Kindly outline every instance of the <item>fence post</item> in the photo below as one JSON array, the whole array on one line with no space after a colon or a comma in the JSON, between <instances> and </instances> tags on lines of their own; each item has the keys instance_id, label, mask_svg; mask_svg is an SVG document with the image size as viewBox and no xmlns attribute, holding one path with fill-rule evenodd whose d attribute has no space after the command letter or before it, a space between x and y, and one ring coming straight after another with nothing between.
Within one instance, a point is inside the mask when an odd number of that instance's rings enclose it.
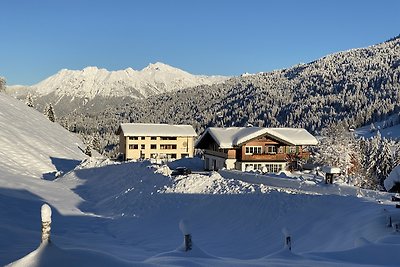
<instances>
[{"instance_id":1,"label":"fence post","mask_svg":"<svg viewBox=\"0 0 400 267\"><path fill-rule=\"evenodd\" d=\"M181 220L179 224L179 227L184 236L184 240L183 249L185 252L192 250L192 236L190 233L187 222L185 220Z\"/></svg>"},{"instance_id":2,"label":"fence post","mask_svg":"<svg viewBox=\"0 0 400 267\"><path fill-rule=\"evenodd\" d=\"M48 242L50 242L51 222L51 218L52 212L50 206L47 204L43 204L41 208L41 219L42 223L41 230L42 233L41 238L41 243Z\"/></svg>"},{"instance_id":3,"label":"fence post","mask_svg":"<svg viewBox=\"0 0 400 267\"><path fill-rule=\"evenodd\" d=\"M285 238L284 239L284 248L288 248L286 249L291 250L292 245L291 244L292 242L291 237L288 230L285 228L283 228L282 230L282 234L283 233Z\"/></svg>"}]
</instances>

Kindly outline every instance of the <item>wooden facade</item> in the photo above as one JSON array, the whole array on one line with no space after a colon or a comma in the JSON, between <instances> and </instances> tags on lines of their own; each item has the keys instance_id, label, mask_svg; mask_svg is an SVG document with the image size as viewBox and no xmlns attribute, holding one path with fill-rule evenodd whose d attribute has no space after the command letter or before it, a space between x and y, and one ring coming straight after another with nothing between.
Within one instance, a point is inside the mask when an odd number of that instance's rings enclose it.
<instances>
[{"instance_id":1,"label":"wooden facade","mask_svg":"<svg viewBox=\"0 0 400 267\"><path fill-rule=\"evenodd\" d=\"M296 168L299 160L306 160L310 157L310 153L304 150L302 145L292 146L271 137L263 136L250 140L233 148L225 149L221 149L211 136L205 136L203 139L203 143L202 147L204 151L205 159L205 169L212 170L217 170L221 168L245 170L248 166L252 166L255 169L262 169L266 167L272 170L277 170L292 169ZM229 160L235 163L233 167L227 165ZM271 163L279 166L272 167Z\"/></svg>"}]
</instances>

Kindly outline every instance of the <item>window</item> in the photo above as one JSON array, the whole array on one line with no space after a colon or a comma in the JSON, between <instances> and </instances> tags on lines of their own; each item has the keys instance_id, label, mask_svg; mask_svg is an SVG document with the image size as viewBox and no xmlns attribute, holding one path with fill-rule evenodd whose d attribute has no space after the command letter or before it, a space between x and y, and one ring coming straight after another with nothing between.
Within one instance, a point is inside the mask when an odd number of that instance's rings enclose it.
<instances>
[{"instance_id":1,"label":"window","mask_svg":"<svg viewBox=\"0 0 400 267\"><path fill-rule=\"evenodd\" d=\"M136 136L129 136L129 140L138 140L138 137Z\"/></svg>"},{"instance_id":2,"label":"window","mask_svg":"<svg viewBox=\"0 0 400 267\"><path fill-rule=\"evenodd\" d=\"M156 159L158 156L158 154L156 153L151 153L150 156L150 158Z\"/></svg>"},{"instance_id":3,"label":"window","mask_svg":"<svg viewBox=\"0 0 400 267\"><path fill-rule=\"evenodd\" d=\"M276 154L277 151L276 146L271 145L267 145L269 146L266 146L266 150L268 151L265 151L269 154Z\"/></svg>"},{"instance_id":4,"label":"window","mask_svg":"<svg viewBox=\"0 0 400 267\"><path fill-rule=\"evenodd\" d=\"M141 147L141 149L145 149L145 144L142 144Z\"/></svg>"},{"instance_id":5,"label":"window","mask_svg":"<svg viewBox=\"0 0 400 267\"><path fill-rule=\"evenodd\" d=\"M136 144L130 144L129 147L129 149L138 149L138 145Z\"/></svg>"},{"instance_id":6,"label":"window","mask_svg":"<svg viewBox=\"0 0 400 267\"><path fill-rule=\"evenodd\" d=\"M213 143L211 147L212 150L214 151L218 151L219 150L219 146L215 143Z\"/></svg>"},{"instance_id":7,"label":"window","mask_svg":"<svg viewBox=\"0 0 400 267\"><path fill-rule=\"evenodd\" d=\"M189 154L181 154L181 158L185 158L189 157Z\"/></svg>"},{"instance_id":8,"label":"window","mask_svg":"<svg viewBox=\"0 0 400 267\"><path fill-rule=\"evenodd\" d=\"M296 153L296 146L290 146L289 151L291 153Z\"/></svg>"},{"instance_id":9,"label":"window","mask_svg":"<svg viewBox=\"0 0 400 267\"><path fill-rule=\"evenodd\" d=\"M178 154L167 154L167 158L170 159L176 159L176 155Z\"/></svg>"},{"instance_id":10,"label":"window","mask_svg":"<svg viewBox=\"0 0 400 267\"><path fill-rule=\"evenodd\" d=\"M152 140L157 140L157 137L152 136L151 139Z\"/></svg>"},{"instance_id":11,"label":"window","mask_svg":"<svg viewBox=\"0 0 400 267\"><path fill-rule=\"evenodd\" d=\"M177 145L175 144L161 144L160 147L160 149L166 149L164 150L169 149L177 149Z\"/></svg>"},{"instance_id":12,"label":"window","mask_svg":"<svg viewBox=\"0 0 400 267\"><path fill-rule=\"evenodd\" d=\"M276 173L282 170L282 165L278 164L266 164L265 166L267 170L265 171L272 173Z\"/></svg>"},{"instance_id":13,"label":"window","mask_svg":"<svg viewBox=\"0 0 400 267\"><path fill-rule=\"evenodd\" d=\"M177 140L177 137L160 137L160 140Z\"/></svg>"},{"instance_id":14,"label":"window","mask_svg":"<svg viewBox=\"0 0 400 267\"><path fill-rule=\"evenodd\" d=\"M143 136L142 135L141 140L145 140L145 137Z\"/></svg>"},{"instance_id":15,"label":"window","mask_svg":"<svg viewBox=\"0 0 400 267\"><path fill-rule=\"evenodd\" d=\"M254 165L254 170L262 170L263 166L262 164L254 164L253 167Z\"/></svg>"},{"instance_id":16,"label":"window","mask_svg":"<svg viewBox=\"0 0 400 267\"><path fill-rule=\"evenodd\" d=\"M157 149L157 145L155 144L151 144L150 147L152 149Z\"/></svg>"},{"instance_id":17,"label":"window","mask_svg":"<svg viewBox=\"0 0 400 267\"><path fill-rule=\"evenodd\" d=\"M262 152L262 147L260 146L246 146L245 149L245 154L251 155L254 154L261 154Z\"/></svg>"}]
</instances>

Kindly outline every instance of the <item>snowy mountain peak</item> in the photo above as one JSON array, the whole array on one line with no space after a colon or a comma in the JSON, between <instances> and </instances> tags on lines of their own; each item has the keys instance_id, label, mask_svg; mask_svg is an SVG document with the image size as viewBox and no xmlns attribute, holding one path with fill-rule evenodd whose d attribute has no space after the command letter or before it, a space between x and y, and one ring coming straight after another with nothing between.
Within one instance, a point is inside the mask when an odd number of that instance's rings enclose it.
<instances>
[{"instance_id":1,"label":"snowy mountain peak","mask_svg":"<svg viewBox=\"0 0 400 267\"><path fill-rule=\"evenodd\" d=\"M177 69L171 66L160 62L155 62L157 63L151 63L146 67L143 69L153 69L157 70L164 69Z\"/></svg>"},{"instance_id":2,"label":"snowy mountain peak","mask_svg":"<svg viewBox=\"0 0 400 267\"><path fill-rule=\"evenodd\" d=\"M179 69L160 62L151 64L139 71L133 69L129 67L123 70L109 71L107 69L90 66L86 67L82 70L72 70L64 69L35 85L28 87L34 96L41 97L54 93L56 96L61 97L65 96L92 99L97 96L106 97L127 97L142 98L161 93L173 91L204 84L210 84L219 83L224 81L229 77L217 76L204 76L194 75Z\"/></svg>"},{"instance_id":3,"label":"snowy mountain peak","mask_svg":"<svg viewBox=\"0 0 400 267\"><path fill-rule=\"evenodd\" d=\"M98 71L100 69L95 66L87 66L89 67L85 67L82 71L82 72L89 73L94 73Z\"/></svg>"}]
</instances>

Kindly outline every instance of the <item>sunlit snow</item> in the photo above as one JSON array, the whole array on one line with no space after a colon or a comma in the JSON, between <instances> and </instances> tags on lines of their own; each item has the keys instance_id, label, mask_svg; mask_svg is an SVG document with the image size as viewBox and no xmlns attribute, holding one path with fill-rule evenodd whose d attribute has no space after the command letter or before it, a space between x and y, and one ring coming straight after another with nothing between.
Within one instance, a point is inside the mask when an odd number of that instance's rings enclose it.
<instances>
[{"instance_id":1,"label":"sunlit snow","mask_svg":"<svg viewBox=\"0 0 400 267\"><path fill-rule=\"evenodd\" d=\"M82 152L83 144L74 136L56 124L49 121L40 114L22 103L0 94L0 171L0 265L25 266L251 266L397 266L400 261L400 234L398 230L400 222L400 214L389 193L362 190L339 183L327 186L316 173L302 173L261 176L257 173L239 174L235 172L199 172L199 160L183 160L166 166L154 164L148 161L119 163L102 158L87 158ZM41 207L46 202L51 208L51 241L41 243ZM182 176L170 176L171 168L183 165L193 169L193 174ZM186 251L182 249L185 234L190 234L193 242L191 250ZM291 250L287 247L286 238L291 235ZM56 179L54 174L61 169L64 174ZM45 209L43 215L47 218L50 212ZM259 179L252 184L244 180Z\"/></svg>"}]
</instances>

